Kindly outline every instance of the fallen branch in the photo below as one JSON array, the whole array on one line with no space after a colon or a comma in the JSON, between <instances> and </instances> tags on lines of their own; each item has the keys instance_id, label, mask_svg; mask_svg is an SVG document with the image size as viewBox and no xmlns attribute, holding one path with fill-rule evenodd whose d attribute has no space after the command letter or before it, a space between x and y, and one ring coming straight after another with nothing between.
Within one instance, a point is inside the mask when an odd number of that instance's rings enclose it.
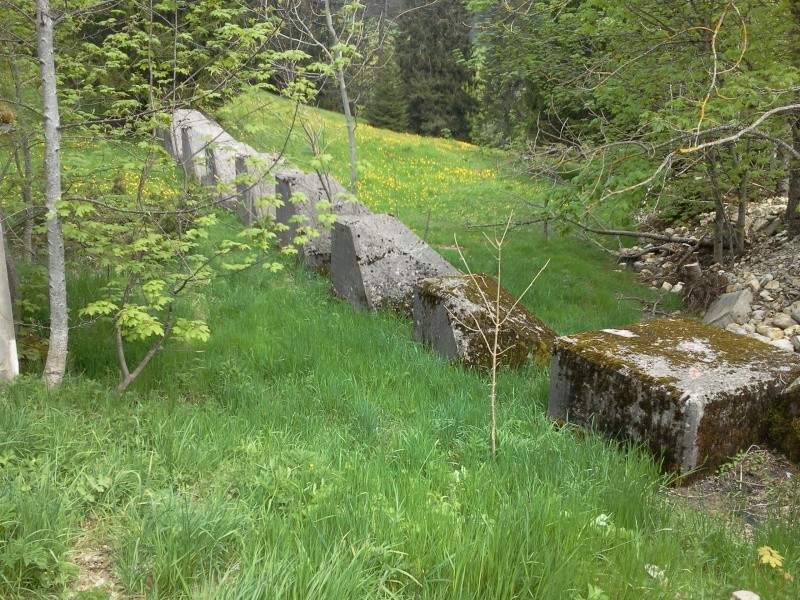
<instances>
[{"instance_id":1,"label":"fallen branch","mask_svg":"<svg viewBox=\"0 0 800 600\"><path fill-rule=\"evenodd\" d=\"M705 238L699 240L694 237L685 238L672 235L626 230L603 229L592 227L575 220L569 219L565 219L565 221L582 229L587 232L603 235L649 239L657 241L694 245L705 247L713 247L713 243Z\"/></svg>"}]
</instances>

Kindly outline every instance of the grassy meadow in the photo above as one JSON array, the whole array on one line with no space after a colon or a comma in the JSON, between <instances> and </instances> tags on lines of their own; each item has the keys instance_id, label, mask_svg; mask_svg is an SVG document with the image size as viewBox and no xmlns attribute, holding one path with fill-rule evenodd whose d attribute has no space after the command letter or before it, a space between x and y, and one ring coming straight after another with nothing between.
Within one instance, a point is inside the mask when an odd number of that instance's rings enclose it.
<instances>
[{"instance_id":1,"label":"grassy meadow","mask_svg":"<svg viewBox=\"0 0 800 600\"><path fill-rule=\"evenodd\" d=\"M213 335L207 344L168 344L126 395L111 394L117 375L111 331L98 323L71 331L70 378L59 390L45 390L33 373L0 391L0 596L11 598L148 598L340 600L389 598L504 600L523 598L584 600L728 598L733 590L751 589L770 599L800 598L800 585L786 574L800 576L800 523L795 515L760 524L749 537L743 534L741 516L726 522L667 502L655 460L635 447L620 445L578 428L555 426L545 418L548 370L536 367L500 373L498 406L498 458L489 457L487 379L481 374L449 363L411 341L411 321L391 313L356 312L331 294L329 281L291 263L275 275L254 269L215 280L186 301L207 319ZM507 169L505 156L453 141L420 138L358 126L359 152L369 166L361 178L360 197L374 210L394 213L458 265L453 234L474 271L494 272L493 259L476 224L501 222L519 202L537 202L546 190ZM513 229L503 262L503 284L518 295L547 260L551 261L524 302L559 334L629 323L639 318L641 302L656 299L602 253L567 235L544 238L539 227ZM292 106L253 94L219 112L224 124L262 151L282 149L298 167L310 164L306 135L281 138L282 122L292 119ZM331 169L340 181L347 181L345 134L339 116L315 111L304 116L332 157ZM103 277L96 274L76 278L70 288L72 310L91 300ZM108 148L87 145L67 152L69 165L93 161ZM781 569L759 563L757 548L767 545L784 555ZM152 193L170 193L178 174L157 172ZM240 226L232 215L223 216L217 234L233 235ZM94 186L114 184L100 175Z\"/></svg>"}]
</instances>

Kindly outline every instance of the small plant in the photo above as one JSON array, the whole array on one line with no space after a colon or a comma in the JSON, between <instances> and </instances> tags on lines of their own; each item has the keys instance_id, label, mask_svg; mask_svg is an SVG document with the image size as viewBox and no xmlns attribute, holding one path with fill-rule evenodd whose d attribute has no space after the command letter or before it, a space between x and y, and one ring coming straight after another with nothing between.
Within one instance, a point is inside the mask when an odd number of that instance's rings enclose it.
<instances>
[{"instance_id":1,"label":"small plant","mask_svg":"<svg viewBox=\"0 0 800 600\"><path fill-rule=\"evenodd\" d=\"M769 546L764 545L758 548L756 552L759 558L759 562L758 565L766 565L770 567L788 581L794 581L794 576L788 572L783 568L784 558L781 554Z\"/></svg>"},{"instance_id":2,"label":"small plant","mask_svg":"<svg viewBox=\"0 0 800 600\"><path fill-rule=\"evenodd\" d=\"M605 593L603 589L598 586L595 586L591 584L587 584L587 591L586 595L575 595L572 600L610 600L610 597Z\"/></svg>"},{"instance_id":3,"label":"small plant","mask_svg":"<svg viewBox=\"0 0 800 600\"><path fill-rule=\"evenodd\" d=\"M477 275L472 272L464 256L456 236L454 236L455 246L473 284L480 294L482 302L490 317L491 327L487 332L474 315L474 328L465 323L461 324L480 333L491 357L490 402L490 444L492 457L496 457L497 450L496 433L496 413L497 377L500 358L505 353L509 351L510 347L503 348L500 341L500 333L506 321L513 313L516 308L548 265L549 259L533 278L520 296L509 310L503 315L501 300L502 253L512 220L513 213L508 216L502 235L490 237L484 234L494 253L496 265L497 293L494 298L488 297L479 283Z\"/></svg>"}]
</instances>

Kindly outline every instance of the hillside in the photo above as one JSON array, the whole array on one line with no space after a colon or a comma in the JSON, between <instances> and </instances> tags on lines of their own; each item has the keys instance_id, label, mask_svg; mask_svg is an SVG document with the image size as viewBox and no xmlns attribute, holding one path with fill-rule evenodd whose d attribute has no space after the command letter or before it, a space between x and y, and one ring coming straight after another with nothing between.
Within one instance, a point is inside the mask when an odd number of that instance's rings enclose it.
<instances>
[{"instance_id":1,"label":"hillside","mask_svg":"<svg viewBox=\"0 0 800 600\"><path fill-rule=\"evenodd\" d=\"M409 321L389 312L359 313L331 295L327 280L289 262L278 275L252 269L220 278L197 290L185 308L207 319L212 335L209 343L168 343L126 396L109 393L117 375L111 328L100 323L72 330L70 379L61 389L45 392L34 377L22 377L0 400L0 593L10 597L139 598L425 598L568 598L572 599L719 598L744 587L774 598L794 598L798 585L758 559L757 548L768 546L784 555L783 573L800 572L796 521L768 521L745 539L721 519L666 503L661 491L667 482L650 455L579 429L556 426L545 418L548 371L534 367L500 373L497 460L489 458L487 381L483 375L443 361L411 341ZM374 209L394 212L454 262L453 233L474 270L493 270L482 231L465 225L505 219L505 204L528 193L534 201L542 189L508 173L504 156L459 143L388 133L360 126L360 153L373 167L364 174L362 196ZM605 254L567 235L544 238L536 226L515 229L506 253L504 284L518 294L547 258L552 262L525 301L528 306L559 333L620 325L640 317L640 299L652 301L652 293L617 271ZM236 102L220 116L262 151L279 149L279 120L291 107L250 97ZM331 113L308 113L331 155L330 168L341 177L344 168L340 122ZM100 272L78 278L70 289L73 307L92 299L104 281ZM298 134L287 145L287 157L302 167L310 164ZM223 215L213 235L228 236L242 228L233 215ZM93 149L83 147L78 156L89 161Z\"/></svg>"}]
</instances>

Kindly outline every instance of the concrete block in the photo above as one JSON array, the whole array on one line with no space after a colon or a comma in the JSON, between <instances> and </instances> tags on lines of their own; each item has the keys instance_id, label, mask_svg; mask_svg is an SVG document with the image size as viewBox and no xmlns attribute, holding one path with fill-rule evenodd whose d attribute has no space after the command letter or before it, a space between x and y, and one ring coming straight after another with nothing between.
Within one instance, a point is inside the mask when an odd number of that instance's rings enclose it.
<instances>
[{"instance_id":1,"label":"concrete block","mask_svg":"<svg viewBox=\"0 0 800 600\"><path fill-rule=\"evenodd\" d=\"M481 332L493 341L495 305L498 297L498 283L490 276L478 274L473 277L469 275L455 275L421 280L416 284L413 302L413 338L452 360L456 360L473 367L491 367L491 353ZM499 337L500 364L515 367L524 366L530 359L543 364L550 361L555 334L505 290L501 288L499 294L501 328Z\"/></svg>"},{"instance_id":2,"label":"concrete block","mask_svg":"<svg viewBox=\"0 0 800 600\"><path fill-rule=\"evenodd\" d=\"M274 219L276 215L275 192L275 180L270 170L274 165L273 156L258 153L254 155L239 154L235 158L234 164L237 181L236 186L236 210L245 225L249 228L255 222L267 217Z\"/></svg>"},{"instance_id":3,"label":"concrete block","mask_svg":"<svg viewBox=\"0 0 800 600\"><path fill-rule=\"evenodd\" d=\"M283 169L276 174L276 192L281 202L276 211L276 219L278 223L284 225L287 229L278 233L279 241L283 246L291 244L302 228L312 228L320 234L303 245L302 256L308 266L323 273L329 273L331 266L331 228L320 221L318 205L322 201L330 202L329 212L335 215L367 215L372 214L368 208L359 202L351 200L345 188L329 175L310 174L296 169Z\"/></svg>"},{"instance_id":4,"label":"concrete block","mask_svg":"<svg viewBox=\"0 0 800 600\"><path fill-rule=\"evenodd\" d=\"M223 206L235 211L249 214L247 210L240 209L240 187L234 182L237 175L236 159L241 156L245 158L245 170L257 180L250 185L255 188L252 195L260 197L273 195L272 173L282 167L279 156L265 153L260 153L247 144L236 140L217 123L197 110L181 109L174 112L170 131L165 136L165 147L184 168L187 173L194 177L203 185L217 187L217 201Z\"/></svg>"},{"instance_id":5,"label":"concrete block","mask_svg":"<svg viewBox=\"0 0 800 600\"><path fill-rule=\"evenodd\" d=\"M739 450L764 441L769 416L776 409L791 411L799 407L789 386L800 374L800 358L752 339L686 319L670 318L619 329L610 329L557 338L553 355L548 407L548 417L593 426L610 435L643 442L655 454L662 457L664 470L686 474L702 468L713 469L730 458Z\"/></svg>"},{"instance_id":6,"label":"concrete block","mask_svg":"<svg viewBox=\"0 0 800 600\"><path fill-rule=\"evenodd\" d=\"M396 218L383 214L373 215L350 215L340 216L335 223L332 236L331 274L334 293L348 300L356 309L377 309L387 306L408 314L412 313L412 304L415 283L423 279L447 275L455 275L460 273L421 239Z\"/></svg>"}]
</instances>

